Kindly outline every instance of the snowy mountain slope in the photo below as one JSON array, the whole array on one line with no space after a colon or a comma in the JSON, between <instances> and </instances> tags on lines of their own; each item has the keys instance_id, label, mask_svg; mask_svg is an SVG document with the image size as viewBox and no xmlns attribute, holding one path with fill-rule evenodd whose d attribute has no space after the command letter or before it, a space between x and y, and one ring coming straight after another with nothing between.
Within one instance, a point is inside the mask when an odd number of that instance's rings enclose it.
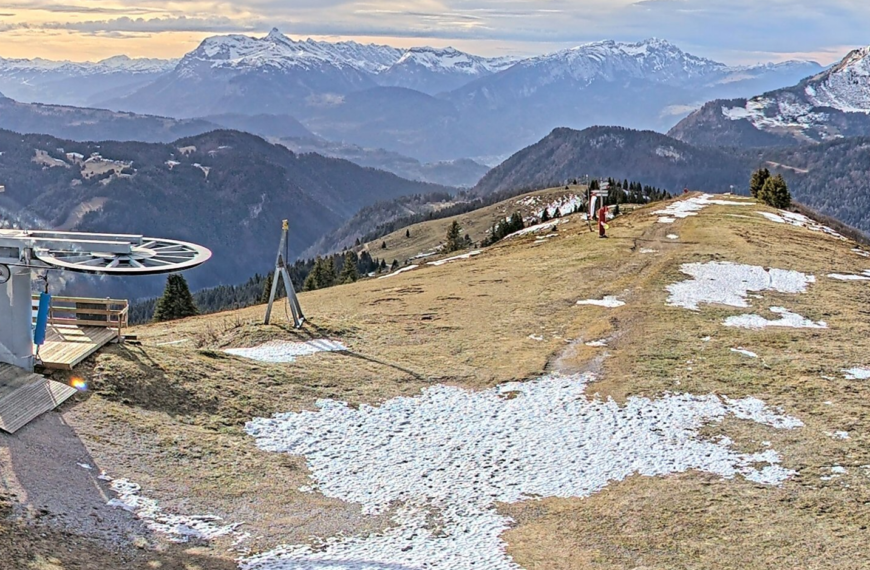
<instances>
[{"instance_id":1,"label":"snowy mountain slope","mask_svg":"<svg viewBox=\"0 0 870 570\"><path fill-rule=\"evenodd\" d=\"M486 58L459 51L453 48L440 49L428 47L410 48L394 65L378 75L377 81L382 85L410 88L429 94L435 94L456 89L476 79L507 69L519 60L511 57Z\"/></svg>"},{"instance_id":2,"label":"snowy mountain slope","mask_svg":"<svg viewBox=\"0 0 870 570\"><path fill-rule=\"evenodd\" d=\"M53 61L37 58L32 60L0 58L0 89L11 98L22 101L77 105L86 105L93 96L109 90L119 90L143 85L172 70L178 61L145 58L133 59L126 56L116 56L96 62Z\"/></svg>"},{"instance_id":3,"label":"snowy mountain slope","mask_svg":"<svg viewBox=\"0 0 870 570\"><path fill-rule=\"evenodd\" d=\"M714 101L690 116L674 128L673 135L689 142L743 146L763 146L825 141L847 136L864 136L870 134L870 47L853 51L836 65L801 82L795 86L772 91L747 99Z\"/></svg>"},{"instance_id":4,"label":"snowy mountain slope","mask_svg":"<svg viewBox=\"0 0 870 570\"><path fill-rule=\"evenodd\" d=\"M234 35L207 38L193 51L184 56L175 69L152 83L127 96L115 98L104 103L110 108L183 117L227 113L297 113L307 105L325 96L341 95L376 86L372 73L386 68L401 57L402 51L388 46L363 45L352 42L335 43L292 40L273 29L268 35L262 38Z\"/></svg>"},{"instance_id":5,"label":"snowy mountain slope","mask_svg":"<svg viewBox=\"0 0 870 570\"><path fill-rule=\"evenodd\" d=\"M822 68L814 63L733 67L687 53L665 40L651 39L639 43L596 42L521 61L506 70L477 80L446 95L470 124L467 130L475 136L489 135L489 141L482 141L479 155L512 152L517 146L534 143L556 127L581 129L594 125L621 125L633 128L665 131L705 101L713 98L747 96L759 85L786 85ZM506 149L506 140L516 145Z\"/></svg>"},{"instance_id":6,"label":"snowy mountain slope","mask_svg":"<svg viewBox=\"0 0 870 570\"><path fill-rule=\"evenodd\" d=\"M283 35L275 28L268 35L260 39L241 35L207 37L197 48L182 59L176 71L180 73L195 73L203 61L214 69L229 69L240 70L252 68L297 69L317 69L322 66L333 66L339 68L348 68L367 73L377 73L386 69L398 60L403 54L402 50L388 46L364 45L353 42L320 42L310 39L303 41L295 41Z\"/></svg>"}]
</instances>

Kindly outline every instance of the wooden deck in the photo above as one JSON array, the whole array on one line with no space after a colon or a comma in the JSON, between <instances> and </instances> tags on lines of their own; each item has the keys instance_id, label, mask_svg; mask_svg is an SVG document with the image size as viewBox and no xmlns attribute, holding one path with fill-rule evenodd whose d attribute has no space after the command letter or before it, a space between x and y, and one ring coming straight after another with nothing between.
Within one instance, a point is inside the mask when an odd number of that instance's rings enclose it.
<instances>
[{"instance_id":1,"label":"wooden deck","mask_svg":"<svg viewBox=\"0 0 870 570\"><path fill-rule=\"evenodd\" d=\"M118 339L118 330L102 327L65 325L52 324L48 326L45 344L39 350L39 357L42 367L47 369L66 370L71 370L76 366L105 345Z\"/></svg>"},{"instance_id":2,"label":"wooden deck","mask_svg":"<svg viewBox=\"0 0 870 570\"><path fill-rule=\"evenodd\" d=\"M76 393L75 389L64 384L48 380L42 376L8 364L0 363L0 429L9 433L14 433L31 421L42 414L55 408Z\"/></svg>"},{"instance_id":3,"label":"wooden deck","mask_svg":"<svg viewBox=\"0 0 870 570\"><path fill-rule=\"evenodd\" d=\"M38 355L41 366L47 369L70 370L107 344L121 339L124 328L127 324L128 304L127 300L99 299L68 297L52 297L46 333L46 341L39 349ZM33 309L35 316L38 307L39 297L33 296ZM37 346L33 346L36 355Z\"/></svg>"}]
</instances>

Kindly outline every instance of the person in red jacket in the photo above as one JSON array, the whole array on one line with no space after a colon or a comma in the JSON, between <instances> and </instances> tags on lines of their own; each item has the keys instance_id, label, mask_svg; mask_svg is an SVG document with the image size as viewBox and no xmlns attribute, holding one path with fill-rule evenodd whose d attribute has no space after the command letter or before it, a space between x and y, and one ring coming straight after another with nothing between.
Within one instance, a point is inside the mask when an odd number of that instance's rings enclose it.
<instances>
[{"instance_id":1,"label":"person in red jacket","mask_svg":"<svg viewBox=\"0 0 870 570\"><path fill-rule=\"evenodd\" d=\"M602 206L598 211L597 215L598 219L599 237L602 238L607 238L606 231L606 220L608 208L607 206Z\"/></svg>"}]
</instances>

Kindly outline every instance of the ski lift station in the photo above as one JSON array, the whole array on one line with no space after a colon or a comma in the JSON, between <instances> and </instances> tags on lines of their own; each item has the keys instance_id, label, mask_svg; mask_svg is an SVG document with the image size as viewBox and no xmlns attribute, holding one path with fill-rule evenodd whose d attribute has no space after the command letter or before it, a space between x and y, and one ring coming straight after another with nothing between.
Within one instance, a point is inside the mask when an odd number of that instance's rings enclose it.
<instances>
[{"instance_id":1,"label":"ski lift station","mask_svg":"<svg viewBox=\"0 0 870 570\"><path fill-rule=\"evenodd\" d=\"M0 429L12 433L41 414L55 407L77 392L74 388L33 373L35 366L69 370L108 343L120 340L127 321L127 300L52 297L47 291L33 296L33 272L54 270L114 276L141 276L183 271L200 265L212 256L208 249L191 243L132 235L16 230L0 230Z\"/></svg>"}]
</instances>

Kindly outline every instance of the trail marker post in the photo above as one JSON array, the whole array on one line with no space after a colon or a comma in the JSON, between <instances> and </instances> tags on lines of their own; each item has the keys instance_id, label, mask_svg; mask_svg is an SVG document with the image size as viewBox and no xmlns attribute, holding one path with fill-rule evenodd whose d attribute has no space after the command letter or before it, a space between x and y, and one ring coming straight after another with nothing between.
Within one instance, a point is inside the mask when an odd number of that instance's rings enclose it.
<instances>
[{"instance_id":1,"label":"trail marker post","mask_svg":"<svg viewBox=\"0 0 870 570\"><path fill-rule=\"evenodd\" d=\"M284 220L282 224L282 236L279 246L275 269L273 276L269 300L265 317L265 325L270 324L271 313L273 305L277 292L279 278L283 280L288 301L292 315L294 327L300 328L305 320L299 301L287 269L287 255L289 251L289 244L288 240L289 230L289 220Z\"/></svg>"}]
</instances>

